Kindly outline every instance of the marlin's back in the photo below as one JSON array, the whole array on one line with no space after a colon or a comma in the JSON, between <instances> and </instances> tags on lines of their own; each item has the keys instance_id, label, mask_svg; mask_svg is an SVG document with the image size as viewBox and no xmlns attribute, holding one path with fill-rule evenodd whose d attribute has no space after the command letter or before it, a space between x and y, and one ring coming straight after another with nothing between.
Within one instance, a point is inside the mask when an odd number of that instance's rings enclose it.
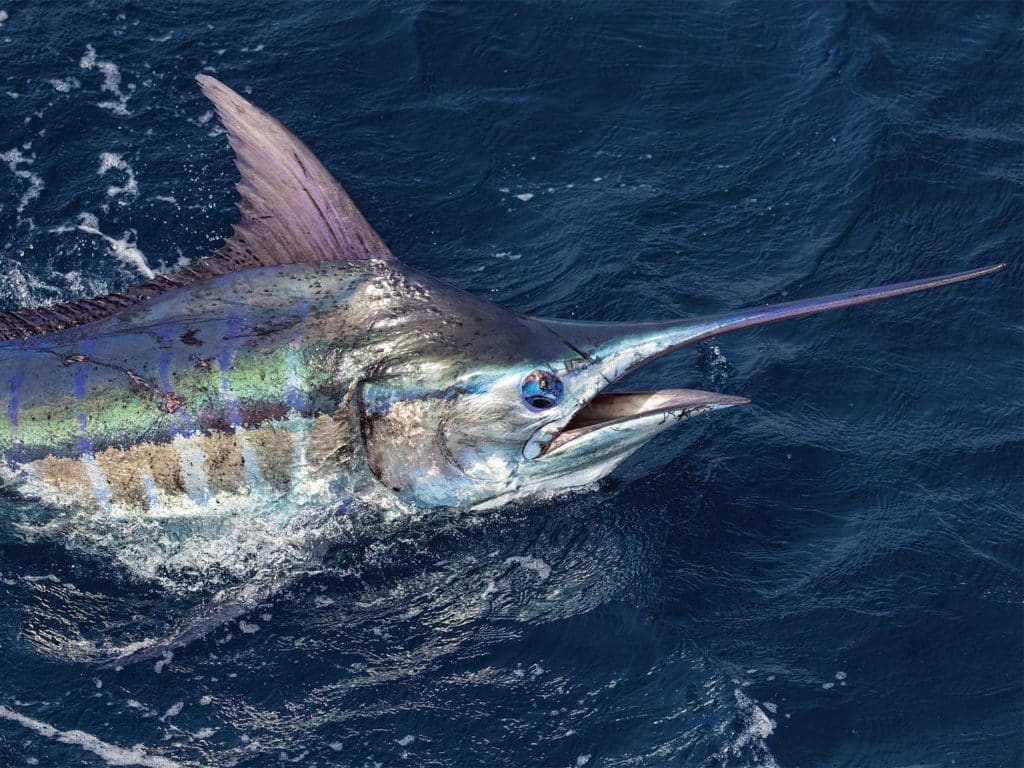
<instances>
[{"instance_id":1,"label":"marlin's back","mask_svg":"<svg viewBox=\"0 0 1024 768\"><path fill-rule=\"evenodd\" d=\"M351 424L338 412L348 385L339 359L347 348L346 331L369 273L360 264L326 263L256 268L199 281L100 320L60 332L4 342L0 349L0 381L8 382L7 411L0 413L0 449L9 467L38 482L40 495L102 504L169 509L177 504L176 494L203 505L223 492L247 493L252 489L288 490L301 473L347 455Z\"/></svg>"}]
</instances>

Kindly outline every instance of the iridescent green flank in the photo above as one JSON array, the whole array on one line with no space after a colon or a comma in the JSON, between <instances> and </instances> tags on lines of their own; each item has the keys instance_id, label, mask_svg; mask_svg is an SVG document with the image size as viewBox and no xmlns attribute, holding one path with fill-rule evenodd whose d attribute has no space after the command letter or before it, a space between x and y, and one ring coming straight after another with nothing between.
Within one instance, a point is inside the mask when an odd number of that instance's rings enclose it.
<instances>
[{"instance_id":1,"label":"iridescent green flank","mask_svg":"<svg viewBox=\"0 0 1024 768\"><path fill-rule=\"evenodd\" d=\"M89 389L86 398L79 399L72 394L63 394L48 402L37 402L19 411L16 428L9 419L0 420L0 450L8 452L18 443L31 455L66 455L77 450L83 439L97 449L113 445L125 447L141 440L158 441L169 439L175 433L188 433L201 423L230 422L230 401L235 400L242 416L242 426L258 423L264 415L282 410L290 391L295 390L308 402L309 385L316 377L307 361L311 350L297 345L294 349L267 350L234 358L226 369L215 361L173 375L171 393L182 402L171 412L174 405L158 387L148 388L132 384L125 373L125 385ZM89 363L78 363L82 368L95 368Z\"/></svg>"},{"instance_id":2,"label":"iridescent green flank","mask_svg":"<svg viewBox=\"0 0 1024 768\"><path fill-rule=\"evenodd\" d=\"M97 323L92 338L79 331L42 339L6 343L0 350L0 403L0 451L15 463L47 456L72 456L113 446L125 448L140 442L163 443L177 436L255 426L293 412L305 414L332 413L345 385L336 367L346 334L335 335L334 327L342 325L359 275L336 267L289 266L260 275L227 276L211 285L188 288L175 297L176 308L157 306L131 317ZM278 292L285 274L289 290Z\"/></svg>"}]
</instances>

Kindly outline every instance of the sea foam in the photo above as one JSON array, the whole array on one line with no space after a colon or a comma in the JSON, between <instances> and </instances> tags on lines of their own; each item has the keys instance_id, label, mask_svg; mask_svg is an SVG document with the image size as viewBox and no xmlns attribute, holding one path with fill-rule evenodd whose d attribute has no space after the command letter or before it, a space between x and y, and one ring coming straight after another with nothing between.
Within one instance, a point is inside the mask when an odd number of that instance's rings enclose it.
<instances>
[{"instance_id":1,"label":"sea foam","mask_svg":"<svg viewBox=\"0 0 1024 768\"><path fill-rule=\"evenodd\" d=\"M28 186L21 196L17 208L18 214L22 213L28 204L39 196L45 186L41 176L21 166L34 164L35 156L26 157L19 149L13 148L0 154L0 158L15 176L28 182Z\"/></svg>"},{"instance_id":2,"label":"sea foam","mask_svg":"<svg viewBox=\"0 0 1024 768\"><path fill-rule=\"evenodd\" d=\"M103 76L102 91L112 94L113 100L99 102L97 106L109 110L115 114L122 116L126 116L130 114L127 108L127 103L131 94L125 94L121 89L122 75L117 65L112 62L98 59L97 54L93 46L89 44L79 63L80 68L87 71L97 69Z\"/></svg>"},{"instance_id":3,"label":"sea foam","mask_svg":"<svg viewBox=\"0 0 1024 768\"><path fill-rule=\"evenodd\" d=\"M110 766L142 766L146 768L180 768L180 764L164 757L149 755L141 745L133 746L130 750L108 743L89 733L79 730L62 731L51 725L27 716L0 704L0 718L14 722L43 736L65 744L77 746L96 755Z\"/></svg>"}]
</instances>

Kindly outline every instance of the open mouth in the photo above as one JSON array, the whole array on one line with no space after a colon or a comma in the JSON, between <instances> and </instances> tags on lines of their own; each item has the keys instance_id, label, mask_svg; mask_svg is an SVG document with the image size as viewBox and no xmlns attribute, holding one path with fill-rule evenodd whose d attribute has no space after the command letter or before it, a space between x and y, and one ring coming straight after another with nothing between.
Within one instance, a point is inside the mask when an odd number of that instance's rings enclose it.
<instances>
[{"instance_id":1,"label":"open mouth","mask_svg":"<svg viewBox=\"0 0 1024 768\"><path fill-rule=\"evenodd\" d=\"M683 419L711 410L749 403L747 398L691 389L665 389L645 392L600 393L574 414L570 420L546 447L543 454L551 453L580 438L600 430L624 429L639 426L638 422L661 416L657 423L663 423L665 418Z\"/></svg>"}]
</instances>

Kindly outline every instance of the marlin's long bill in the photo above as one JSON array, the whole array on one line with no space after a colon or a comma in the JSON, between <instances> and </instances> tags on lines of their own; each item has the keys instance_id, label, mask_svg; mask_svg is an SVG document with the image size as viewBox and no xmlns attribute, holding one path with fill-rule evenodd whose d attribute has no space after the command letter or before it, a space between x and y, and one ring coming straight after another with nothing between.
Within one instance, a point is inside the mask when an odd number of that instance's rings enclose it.
<instances>
[{"instance_id":1,"label":"marlin's long bill","mask_svg":"<svg viewBox=\"0 0 1024 768\"><path fill-rule=\"evenodd\" d=\"M739 330L910 294L978 278L1003 270L1007 264L999 264L957 273L807 299L682 320L642 323L585 322L543 318L537 318L560 336L596 360L607 378L617 380L637 366L650 361L653 357L717 335Z\"/></svg>"}]
</instances>

